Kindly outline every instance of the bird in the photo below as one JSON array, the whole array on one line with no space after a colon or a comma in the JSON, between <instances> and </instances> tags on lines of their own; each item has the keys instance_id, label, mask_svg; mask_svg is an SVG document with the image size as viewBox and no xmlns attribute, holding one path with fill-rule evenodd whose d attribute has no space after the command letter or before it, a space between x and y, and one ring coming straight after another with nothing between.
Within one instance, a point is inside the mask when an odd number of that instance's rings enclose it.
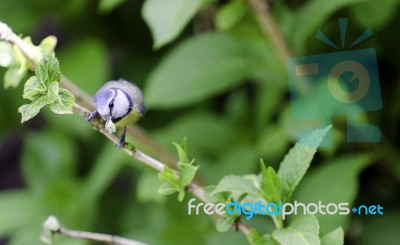
<instances>
[{"instance_id":1,"label":"bird","mask_svg":"<svg viewBox=\"0 0 400 245\"><path fill-rule=\"evenodd\" d=\"M96 109L91 112L87 120L91 121L100 115L106 122L106 124L112 122L117 127L123 127L123 131L120 137L117 145L119 148L123 147L125 143L126 127L127 125L135 123L143 117L145 113L145 105L142 90L135 84L122 79L117 80L111 80L104 84L96 93L93 100L96 104Z\"/></svg>"}]
</instances>

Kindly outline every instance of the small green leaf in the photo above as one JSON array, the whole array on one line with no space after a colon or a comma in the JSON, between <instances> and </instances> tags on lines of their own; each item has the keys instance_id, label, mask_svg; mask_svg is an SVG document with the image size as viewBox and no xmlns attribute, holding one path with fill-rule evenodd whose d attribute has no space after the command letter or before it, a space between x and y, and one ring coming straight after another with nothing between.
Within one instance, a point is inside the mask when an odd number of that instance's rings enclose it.
<instances>
[{"instance_id":1,"label":"small green leaf","mask_svg":"<svg viewBox=\"0 0 400 245\"><path fill-rule=\"evenodd\" d=\"M181 202L182 202L185 196L185 191L179 191L178 197L178 201Z\"/></svg>"},{"instance_id":2,"label":"small green leaf","mask_svg":"<svg viewBox=\"0 0 400 245\"><path fill-rule=\"evenodd\" d=\"M263 162L262 160L261 165L262 170L261 172L262 176L262 180L261 187L263 192L262 196L263 195L267 202L272 202L277 203L282 200L281 199L281 195L283 186L282 182L280 178L272 167L270 167L266 168Z\"/></svg>"},{"instance_id":3,"label":"small green leaf","mask_svg":"<svg viewBox=\"0 0 400 245\"><path fill-rule=\"evenodd\" d=\"M281 163L279 169L278 174L282 181L283 185L283 201L289 201L291 197L293 192L300 181L303 177L309 167L315 153L316 153L317 149L323 138L331 126L321 129L315 130L307 135L297 143L295 145L289 152L285 157Z\"/></svg>"},{"instance_id":4,"label":"small green leaf","mask_svg":"<svg viewBox=\"0 0 400 245\"><path fill-rule=\"evenodd\" d=\"M265 237L259 232L255 229L251 229L249 233L246 236L248 240L251 245L265 245L266 243Z\"/></svg>"},{"instance_id":5,"label":"small green leaf","mask_svg":"<svg viewBox=\"0 0 400 245\"><path fill-rule=\"evenodd\" d=\"M215 18L215 24L218 29L226 31L232 28L243 19L247 11L247 9L245 1L241 0L233 0L225 5L219 9Z\"/></svg>"},{"instance_id":6,"label":"small green leaf","mask_svg":"<svg viewBox=\"0 0 400 245\"><path fill-rule=\"evenodd\" d=\"M177 189L168 183L164 183L159 187L158 192L163 195L169 195L174 193L177 192Z\"/></svg>"},{"instance_id":7,"label":"small green leaf","mask_svg":"<svg viewBox=\"0 0 400 245\"><path fill-rule=\"evenodd\" d=\"M75 102L74 96L68 90L61 88L59 90L57 99L50 105L50 109L55 113L60 114L70 114L72 113L72 109Z\"/></svg>"},{"instance_id":8,"label":"small green leaf","mask_svg":"<svg viewBox=\"0 0 400 245\"><path fill-rule=\"evenodd\" d=\"M174 187L178 190L181 188L180 185L178 177L172 170L172 169L166 166L165 165L164 171L158 174L159 178L161 181L169 184Z\"/></svg>"},{"instance_id":9,"label":"small green leaf","mask_svg":"<svg viewBox=\"0 0 400 245\"><path fill-rule=\"evenodd\" d=\"M126 1L127 0L100 0L98 7L99 12L104 13L108 13L110 12Z\"/></svg>"},{"instance_id":10,"label":"small green leaf","mask_svg":"<svg viewBox=\"0 0 400 245\"><path fill-rule=\"evenodd\" d=\"M4 67L8 67L12 64L14 60L12 51L11 44L4 42L0 42L0 66Z\"/></svg>"},{"instance_id":11,"label":"small green leaf","mask_svg":"<svg viewBox=\"0 0 400 245\"><path fill-rule=\"evenodd\" d=\"M236 176L233 175L229 176L225 176L218 184L214 191L212 191L211 195L214 195L221 192L231 192L234 196L239 197L244 194L248 193L249 194L253 194L258 195L260 191L259 190L250 179L246 178L243 176Z\"/></svg>"},{"instance_id":12,"label":"small green leaf","mask_svg":"<svg viewBox=\"0 0 400 245\"><path fill-rule=\"evenodd\" d=\"M16 66L11 66L6 72L4 76L4 85L5 89L10 88L16 88L20 83L23 78L26 74L27 70L24 68L23 68Z\"/></svg>"},{"instance_id":13,"label":"small green leaf","mask_svg":"<svg viewBox=\"0 0 400 245\"><path fill-rule=\"evenodd\" d=\"M54 81L59 82L61 78L61 74L58 61L56 57L55 58L54 53L50 54L52 55L46 55L36 66L35 73L38 80L45 86Z\"/></svg>"},{"instance_id":14,"label":"small green leaf","mask_svg":"<svg viewBox=\"0 0 400 245\"><path fill-rule=\"evenodd\" d=\"M248 242L252 245L280 245L276 240L272 238L272 236L268 234L264 235L254 229L251 229L249 233L246 235Z\"/></svg>"},{"instance_id":15,"label":"small green leaf","mask_svg":"<svg viewBox=\"0 0 400 245\"><path fill-rule=\"evenodd\" d=\"M199 167L198 166L194 166L190 164L186 163L181 163L180 166L180 184L182 188L186 187L189 183L191 183Z\"/></svg>"},{"instance_id":16,"label":"small green leaf","mask_svg":"<svg viewBox=\"0 0 400 245\"><path fill-rule=\"evenodd\" d=\"M32 42L31 37L27 36L22 39L25 44L26 49L25 52L29 53L34 63L38 63L43 59L43 55L39 47L34 45ZM14 51L17 55L16 58L21 65L21 67L24 67L28 68L29 61L28 60L19 49L15 44L14 48L19 51L18 52Z\"/></svg>"},{"instance_id":17,"label":"small green leaf","mask_svg":"<svg viewBox=\"0 0 400 245\"><path fill-rule=\"evenodd\" d=\"M48 99L48 104L50 104L57 100L59 97L59 93L60 89L58 85L58 82L54 81L53 81L49 83L47 87L47 91L46 95Z\"/></svg>"},{"instance_id":18,"label":"small green leaf","mask_svg":"<svg viewBox=\"0 0 400 245\"><path fill-rule=\"evenodd\" d=\"M23 98L28 99L32 101L45 94L46 92L46 87L43 86L38 80L36 76L31 76L25 84L24 87Z\"/></svg>"},{"instance_id":19,"label":"small green leaf","mask_svg":"<svg viewBox=\"0 0 400 245\"><path fill-rule=\"evenodd\" d=\"M321 237L321 245L343 245L344 243L344 233L342 228L340 227L328 233Z\"/></svg>"},{"instance_id":20,"label":"small green leaf","mask_svg":"<svg viewBox=\"0 0 400 245\"><path fill-rule=\"evenodd\" d=\"M39 113L40 109L46 105L48 101L47 97L45 96L41 96L43 97L40 97L29 104L24 105L19 108L18 111L22 116L21 123L25 122L34 117Z\"/></svg>"},{"instance_id":21,"label":"small green leaf","mask_svg":"<svg viewBox=\"0 0 400 245\"><path fill-rule=\"evenodd\" d=\"M180 158L180 163L189 163L189 161L187 155L187 141L185 136L180 144L173 142L173 144L176 148L178 152L179 160Z\"/></svg>"},{"instance_id":22,"label":"small green leaf","mask_svg":"<svg viewBox=\"0 0 400 245\"><path fill-rule=\"evenodd\" d=\"M187 24L199 10L202 4L202 0L167 0L169 1L161 0L146 0L143 6L142 13L144 19L151 30L154 42L154 47L159 48L170 42L177 37Z\"/></svg>"},{"instance_id":23,"label":"small green leaf","mask_svg":"<svg viewBox=\"0 0 400 245\"><path fill-rule=\"evenodd\" d=\"M53 52L56 46L57 42L57 38L54 36L49 36L42 40L43 41L39 44L39 48L43 56L49 55Z\"/></svg>"},{"instance_id":24,"label":"small green leaf","mask_svg":"<svg viewBox=\"0 0 400 245\"><path fill-rule=\"evenodd\" d=\"M304 216L300 215L298 216L294 216L293 220L290 225L286 228L278 229L273 231L272 236L277 241L282 245L293 245L295 241L295 245L320 245L320 240L318 235L319 233L319 228L318 221L314 216L310 215Z\"/></svg>"},{"instance_id":25,"label":"small green leaf","mask_svg":"<svg viewBox=\"0 0 400 245\"><path fill-rule=\"evenodd\" d=\"M217 231L222 232L224 232L230 229L232 226L236 218L236 216L230 215L226 217L219 218L216 223L216 227Z\"/></svg>"}]
</instances>

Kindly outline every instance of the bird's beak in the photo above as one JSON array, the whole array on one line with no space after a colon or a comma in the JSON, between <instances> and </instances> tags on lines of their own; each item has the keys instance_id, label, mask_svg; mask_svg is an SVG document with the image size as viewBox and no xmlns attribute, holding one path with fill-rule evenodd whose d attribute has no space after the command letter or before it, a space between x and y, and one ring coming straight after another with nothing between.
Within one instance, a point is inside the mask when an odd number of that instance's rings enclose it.
<instances>
[{"instance_id":1,"label":"bird's beak","mask_svg":"<svg viewBox=\"0 0 400 245\"><path fill-rule=\"evenodd\" d=\"M105 116L105 120L106 122L110 122L112 119L111 115L107 114Z\"/></svg>"}]
</instances>

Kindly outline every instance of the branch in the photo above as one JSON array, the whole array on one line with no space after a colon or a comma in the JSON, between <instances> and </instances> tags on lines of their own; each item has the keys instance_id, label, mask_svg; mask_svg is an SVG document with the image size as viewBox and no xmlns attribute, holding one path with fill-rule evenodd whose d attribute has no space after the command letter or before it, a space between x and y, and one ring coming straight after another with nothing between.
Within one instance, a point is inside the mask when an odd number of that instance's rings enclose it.
<instances>
[{"instance_id":1,"label":"branch","mask_svg":"<svg viewBox=\"0 0 400 245\"><path fill-rule=\"evenodd\" d=\"M264 35L270 38L273 44L277 49L281 59L282 63L285 65L288 58L292 56L292 52L288 46L282 34L279 29L277 24L271 14L267 1L263 0L248 0L249 5L255 14L258 22L261 28L264 33Z\"/></svg>"},{"instance_id":2,"label":"branch","mask_svg":"<svg viewBox=\"0 0 400 245\"><path fill-rule=\"evenodd\" d=\"M125 145L121 148L126 154L160 172L164 170L166 164L134 148L134 147ZM61 84L75 96L77 102L79 102L93 108L94 107L89 96L66 78L62 75ZM5 40L15 45L22 50L30 50L25 48L25 43L16 35L12 31L8 26L0 22L0 40ZM91 122L97 130L116 145L119 141L119 138L115 135L110 133L105 129L103 120L97 118L91 121ZM194 182L189 183L186 189L196 197L206 203L207 199L202 188ZM73 107L73 112L85 118L88 118L90 111L79 104L75 103ZM247 235L250 229L245 223L238 221L236 225L240 231ZM23 52L25 56L32 64L34 67L35 63L30 54ZM141 133L137 133L138 140L144 140L140 137ZM149 137L145 136L146 140L149 140Z\"/></svg>"},{"instance_id":3,"label":"branch","mask_svg":"<svg viewBox=\"0 0 400 245\"><path fill-rule=\"evenodd\" d=\"M89 232L81 231L76 231L67 229L61 226L57 219L53 216L49 216L43 225L43 232L41 236L42 241L48 244L52 244L52 235L55 233L68 237L78 239L85 239L100 242L106 242L111 244L120 245L147 245L147 244L117 236Z\"/></svg>"},{"instance_id":4,"label":"branch","mask_svg":"<svg viewBox=\"0 0 400 245\"><path fill-rule=\"evenodd\" d=\"M31 49L27 46L21 38L14 33L10 27L4 23L3 24L0 20L0 41L4 41L8 42L17 46L25 57L34 64L35 60L35 57L37 57L37 54L32 54L32 53Z\"/></svg>"},{"instance_id":5,"label":"branch","mask_svg":"<svg viewBox=\"0 0 400 245\"><path fill-rule=\"evenodd\" d=\"M266 38L270 38L270 39L277 50L283 67L286 67L286 63L289 58L293 56L293 52L287 44L285 39L280 30L275 20L271 14L271 12L267 2L267 0L247 0L249 5L253 11L260 26ZM308 94L311 90L311 85L309 80L305 78L297 80L298 85L296 86L299 93L303 95Z\"/></svg>"}]
</instances>

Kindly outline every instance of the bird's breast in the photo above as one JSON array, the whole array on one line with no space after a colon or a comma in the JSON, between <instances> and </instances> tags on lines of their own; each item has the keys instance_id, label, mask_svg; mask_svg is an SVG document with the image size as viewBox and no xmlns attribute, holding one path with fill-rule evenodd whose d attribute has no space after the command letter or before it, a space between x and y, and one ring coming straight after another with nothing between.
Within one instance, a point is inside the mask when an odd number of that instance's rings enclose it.
<instances>
[{"instance_id":1,"label":"bird's breast","mask_svg":"<svg viewBox=\"0 0 400 245\"><path fill-rule=\"evenodd\" d=\"M134 109L132 109L127 115L120 120L114 123L116 127L123 127L127 125L132 124L138 121L142 116L142 114L138 111Z\"/></svg>"}]
</instances>

